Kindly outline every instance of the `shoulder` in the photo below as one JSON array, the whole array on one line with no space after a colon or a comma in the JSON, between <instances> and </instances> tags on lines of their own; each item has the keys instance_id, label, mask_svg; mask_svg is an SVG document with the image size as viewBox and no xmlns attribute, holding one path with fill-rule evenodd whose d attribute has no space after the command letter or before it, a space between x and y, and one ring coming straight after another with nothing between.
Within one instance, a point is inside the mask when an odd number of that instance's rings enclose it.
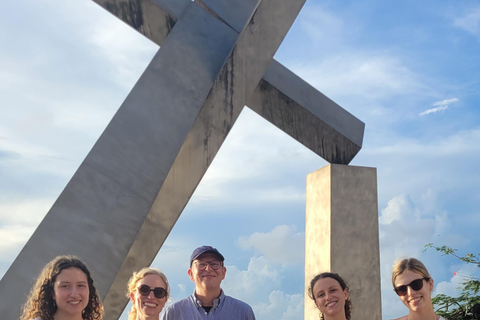
<instances>
[{"instance_id":1,"label":"shoulder","mask_svg":"<svg viewBox=\"0 0 480 320\"><path fill-rule=\"evenodd\" d=\"M176 302L166 305L161 312L159 318L160 320L181 319L188 319L192 318L192 314L196 314L196 308L191 298L188 297Z\"/></svg>"},{"instance_id":2,"label":"shoulder","mask_svg":"<svg viewBox=\"0 0 480 320\"><path fill-rule=\"evenodd\" d=\"M229 296L225 296L223 304L226 309L230 312L234 312L239 315L244 315L242 316L246 318L244 319L254 320L255 318L253 310L250 305L242 301L235 298Z\"/></svg>"},{"instance_id":3,"label":"shoulder","mask_svg":"<svg viewBox=\"0 0 480 320\"><path fill-rule=\"evenodd\" d=\"M230 296L225 295L225 297L224 298L226 303L232 304L240 306L251 309L250 305L242 301L237 299Z\"/></svg>"},{"instance_id":4,"label":"shoulder","mask_svg":"<svg viewBox=\"0 0 480 320\"><path fill-rule=\"evenodd\" d=\"M183 308L187 306L193 306L194 304L193 298L190 296L187 297L182 299L176 302L170 304L165 307L167 309L172 309Z\"/></svg>"}]
</instances>

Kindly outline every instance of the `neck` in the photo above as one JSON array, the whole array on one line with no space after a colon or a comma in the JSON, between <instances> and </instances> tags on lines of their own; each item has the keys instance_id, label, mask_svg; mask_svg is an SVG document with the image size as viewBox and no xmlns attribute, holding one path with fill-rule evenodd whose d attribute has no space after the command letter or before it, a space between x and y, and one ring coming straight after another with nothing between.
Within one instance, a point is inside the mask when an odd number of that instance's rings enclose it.
<instances>
[{"instance_id":1,"label":"neck","mask_svg":"<svg viewBox=\"0 0 480 320\"><path fill-rule=\"evenodd\" d=\"M221 288L211 289L210 290L206 289L197 287L195 291L195 296L201 301L202 305L202 306L207 307L213 306L213 301L220 296L221 292Z\"/></svg>"},{"instance_id":2,"label":"neck","mask_svg":"<svg viewBox=\"0 0 480 320\"><path fill-rule=\"evenodd\" d=\"M82 314L77 315L73 315L65 314L57 310L57 311L54 315L54 320L83 320Z\"/></svg>"},{"instance_id":3,"label":"neck","mask_svg":"<svg viewBox=\"0 0 480 320\"><path fill-rule=\"evenodd\" d=\"M324 320L346 320L346 316L344 311L342 312L340 312L334 315L330 316L324 314Z\"/></svg>"},{"instance_id":4,"label":"neck","mask_svg":"<svg viewBox=\"0 0 480 320\"><path fill-rule=\"evenodd\" d=\"M435 320L439 319L439 317L434 311L432 306L432 309L425 310L422 312L423 311L414 312L410 311L407 317L407 320Z\"/></svg>"},{"instance_id":5,"label":"neck","mask_svg":"<svg viewBox=\"0 0 480 320\"><path fill-rule=\"evenodd\" d=\"M159 315L154 316L150 316L142 315L137 311L137 313L136 320L157 320L159 319Z\"/></svg>"}]
</instances>

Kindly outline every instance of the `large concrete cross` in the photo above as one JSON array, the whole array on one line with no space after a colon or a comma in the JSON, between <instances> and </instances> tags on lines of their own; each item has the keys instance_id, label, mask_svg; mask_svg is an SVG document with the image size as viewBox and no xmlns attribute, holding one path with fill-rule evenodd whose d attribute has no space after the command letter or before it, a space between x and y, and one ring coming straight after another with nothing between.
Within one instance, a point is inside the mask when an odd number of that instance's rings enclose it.
<instances>
[{"instance_id":1,"label":"large concrete cross","mask_svg":"<svg viewBox=\"0 0 480 320\"><path fill-rule=\"evenodd\" d=\"M69 253L81 256L92 270L106 310L106 319L118 319L127 302L124 296L125 284L133 271L151 263L192 195L245 105L250 108L330 163L348 164L362 147L364 124L274 60L273 56L306 0L202 0L93 0L136 29L161 47L97 142L0 282L0 308L3 320L16 320L27 293L40 269L56 255Z\"/></svg>"}]
</instances>

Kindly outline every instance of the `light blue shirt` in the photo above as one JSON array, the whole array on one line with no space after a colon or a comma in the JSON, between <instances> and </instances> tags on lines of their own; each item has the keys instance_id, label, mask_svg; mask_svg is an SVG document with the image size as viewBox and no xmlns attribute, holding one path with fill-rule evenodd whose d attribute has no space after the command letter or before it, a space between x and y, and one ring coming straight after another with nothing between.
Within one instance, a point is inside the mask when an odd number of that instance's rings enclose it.
<instances>
[{"instance_id":1,"label":"light blue shirt","mask_svg":"<svg viewBox=\"0 0 480 320\"><path fill-rule=\"evenodd\" d=\"M195 293L190 296L164 308L160 316L160 320L255 320L255 317L252 308L246 303L234 298L225 295L222 290L220 296L213 301L213 306L208 314L202 307L202 303L196 298Z\"/></svg>"}]
</instances>

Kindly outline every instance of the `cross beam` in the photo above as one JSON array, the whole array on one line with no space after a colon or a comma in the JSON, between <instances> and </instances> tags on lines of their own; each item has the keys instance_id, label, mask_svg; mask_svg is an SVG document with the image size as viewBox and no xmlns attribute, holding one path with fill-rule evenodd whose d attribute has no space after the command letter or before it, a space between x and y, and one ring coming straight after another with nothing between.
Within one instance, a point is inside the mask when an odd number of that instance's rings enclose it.
<instances>
[{"instance_id":1,"label":"cross beam","mask_svg":"<svg viewBox=\"0 0 480 320\"><path fill-rule=\"evenodd\" d=\"M261 116L288 134L328 162L338 164L349 164L362 147L364 128L364 123L304 81L273 58L264 75L246 105ZM184 11L190 0L92 0L161 47L163 42L178 19ZM246 0L242 1L230 0L221 1L211 0L195 1L210 11L215 17L239 32L256 4L257 0Z\"/></svg>"},{"instance_id":2,"label":"cross beam","mask_svg":"<svg viewBox=\"0 0 480 320\"><path fill-rule=\"evenodd\" d=\"M59 254L76 254L86 261L95 276L97 287L105 305L106 320L118 319L127 302L124 296L125 284L132 272L152 262L215 156L244 106L248 106L328 161L348 164L361 147L364 126L361 122L275 61L273 56L306 0L291 0L280 3L276 0L208 0L192 2L188 0L157 0L97 1L101 5L162 46L88 155L0 282L2 319L16 320L34 277L47 262Z\"/></svg>"}]
</instances>

